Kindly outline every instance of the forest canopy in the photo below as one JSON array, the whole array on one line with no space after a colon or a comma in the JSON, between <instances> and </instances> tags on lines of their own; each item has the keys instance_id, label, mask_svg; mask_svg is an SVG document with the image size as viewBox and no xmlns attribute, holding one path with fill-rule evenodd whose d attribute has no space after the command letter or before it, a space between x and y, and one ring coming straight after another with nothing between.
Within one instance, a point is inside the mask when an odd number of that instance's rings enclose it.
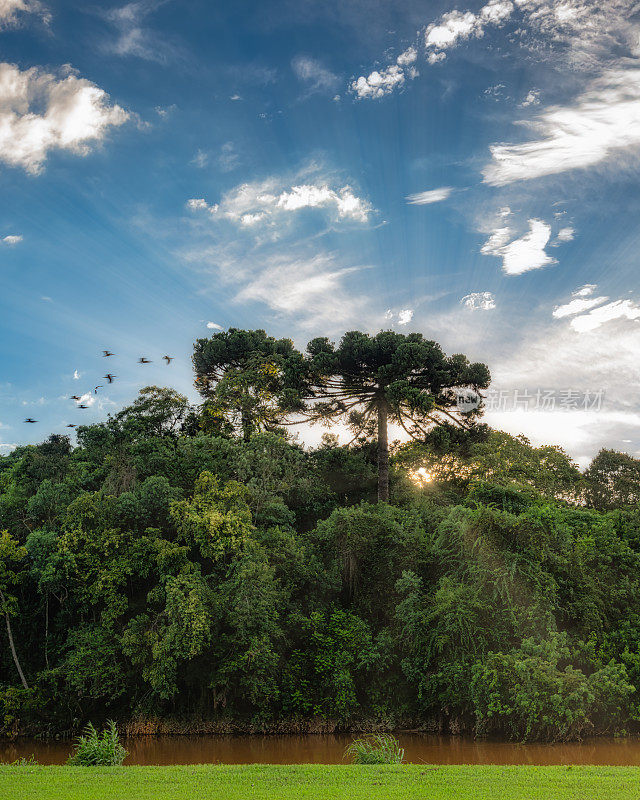
<instances>
[{"instance_id":1,"label":"forest canopy","mask_svg":"<svg viewBox=\"0 0 640 800\"><path fill-rule=\"evenodd\" d=\"M449 356L419 335L348 333L338 345L316 338L304 353L259 331L231 331L195 343L194 368L202 402L198 407L170 388L145 387L133 403L102 423L78 428L76 445L60 434L0 457L0 611L4 617L0 655L0 728L3 734L73 732L89 719L211 721L238 730L417 728L546 740L637 730L640 715L640 460L605 449L582 474L566 453L552 445L539 447L481 424L481 403L471 415L456 411L455 389L467 385L480 393L489 383L488 369L461 356ZM341 446L329 427L319 447L305 448L291 435L291 420L347 421L354 440ZM406 442L383 442L387 419L407 429Z\"/></svg>"}]
</instances>

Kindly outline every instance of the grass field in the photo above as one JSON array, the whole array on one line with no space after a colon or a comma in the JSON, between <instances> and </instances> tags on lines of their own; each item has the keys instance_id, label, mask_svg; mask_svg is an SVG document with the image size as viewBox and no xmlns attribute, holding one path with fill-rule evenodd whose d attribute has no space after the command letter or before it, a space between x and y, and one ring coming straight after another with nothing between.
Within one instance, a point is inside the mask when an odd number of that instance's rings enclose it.
<instances>
[{"instance_id":1,"label":"grass field","mask_svg":"<svg viewBox=\"0 0 640 800\"><path fill-rule=\"evenodd\" d=\"M221 766L191 766L94 768L58 766L36 767L0 767L0 800L306 800L395 800L529 800L628 800L640 797L640 767L420 766L333 766L315 765L293 766Z\"/></svg>"}]
</instances>

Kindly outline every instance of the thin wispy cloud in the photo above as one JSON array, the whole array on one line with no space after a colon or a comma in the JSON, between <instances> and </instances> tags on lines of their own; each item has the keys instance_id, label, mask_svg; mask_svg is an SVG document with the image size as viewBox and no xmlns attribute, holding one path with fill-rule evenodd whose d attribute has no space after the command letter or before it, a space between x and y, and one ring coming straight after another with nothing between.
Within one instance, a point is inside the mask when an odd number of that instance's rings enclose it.
<instances>
[{"instance_id":1,"label":"thin wispy cloud","mask_svg":"<svg viewBox=\"0 0 640 800\"><path fill-rule=\"evenodd\" d=\"M25 18L29 15L34 15L38 17L47 25L51 20L51 14L45 5L37 0L0 0L0 31L7 28L15 27L25 22Z\"/></svg>"},{"instance_id":2,"label":"thin wispy cloud","mask_svg":"<svg viewBox=\"0 0 640 800\"><path fill-rule=\"evenodd\" d=\"M292 62L292 68L296 76L306 87L307 93L334 93L340 82L340 78L316 59L305 55L297 55Z\"/></svg>"},{"instance_id":3,"label":"thin wispy cloud","mask_svg":"<svg viewBox=\"0 0 640 800\"><path fill-rule=\"evenodd\" d=\"M439 188L411 194L406 197L407 203L415 205L425 205L440 202L446 200L454 191L453 187L447 186L439 187Z\"/></svg>"},{"instance_id":4,"label":"thin wispy cloud","mask_svg":"<svg viewBox=\"0 0 640 800\"><path fill-rule=\"evenodd\" d=\"M116 36L106 42L104 46L107 51L122 57L135 57L150 61L165 62L174 58L179 54L179 49L164 36L155 31L146 24L147 17L171 0L139 0L102 12L103 16L116 29Z\"/></svg>"},{"instance_id":5,"label":"thin wispy cloud","mask_svg":"<svg viewBox=\"0 0 640 800\"><path fill-rule=\"evenodd\" d=\"M24 236L16 234L5 235L2 239L2 242L6 245L12 247L22 242Z\"/></svg>"},{"instance_id":6,"label":"thin wispy cloud","mask_svg":"<svg viewBox=\"0 0 640 800\"><path fill-rule=\"evenodd\" d=\"M550 106L542 110L533 119L521 122L521 126L537 136L519 144L496 144L490 147L492 159L483 172L485 183L498 186L518 181L535 179L550 175L593 167L607 161L615 162L640 155L640 68L608 70L590 83L587 89L570 104Z\"/></svg>"}]
</instances>

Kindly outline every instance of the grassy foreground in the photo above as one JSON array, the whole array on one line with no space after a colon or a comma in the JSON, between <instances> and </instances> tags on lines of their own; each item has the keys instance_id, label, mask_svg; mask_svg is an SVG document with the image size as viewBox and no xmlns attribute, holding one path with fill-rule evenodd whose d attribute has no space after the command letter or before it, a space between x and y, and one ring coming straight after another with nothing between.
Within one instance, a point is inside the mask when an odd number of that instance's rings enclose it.
<instances>
[{"instance_id":1,"label":"grassy foreground","mask_svg":"<svg viewBox=\"0 0 640 800\"><path fill-rule=\"evenodd\" d=\"M84 767L0 767L0 799L15 800L260 800L376 800L410 799L435 800L593 800L600 797L609 800L640 798L640 767L423 766L328 766L324 765L278 766L269 765L227 766L199 765L158 767L132 766L112 768Z\"/></svg>"}]
</instances>

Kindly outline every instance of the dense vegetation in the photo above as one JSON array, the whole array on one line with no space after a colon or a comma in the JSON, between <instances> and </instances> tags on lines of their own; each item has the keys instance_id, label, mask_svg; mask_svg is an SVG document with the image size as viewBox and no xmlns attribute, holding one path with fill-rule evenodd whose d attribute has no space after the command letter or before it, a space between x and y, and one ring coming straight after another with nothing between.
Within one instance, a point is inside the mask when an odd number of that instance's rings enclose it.
<instances>
[{"instance_id":1,"label":"dense vegetation","mask_svg":"<svg viewBox=\"0 0 640 800\"><path fill-rule=\"evenodd\" d=\"M286 414L307 409L319 383L319 372L307 371L304 390L293 396L286 365L269 350L221 371L215 382L202 380L204 343L196 344L196 370L205 401L196 409L175 391L148 386L133 403L101 424L78 428L77 447L56 434L38 446L20 447L0 461L0 609L7 623L0 655L0 727L4 733L70 731L92 721L141 719L226 720L260 728L318 723L356 729L412 724L530 739L556 739L635 728L640 716L640 562L640 463L626 454L603 450L583 476L559 447L540 447L468 421L444 421L435 413L450 400L443 387L455 369L483 371L457 357L442 362L450 371L426 400L408 383L386 392L391 414L434 419L408 443L390 446L389 502L380 502L378 428L366 426L372 411L366 391L354 442L343 447L328 433L319 448L306 450L282 432ZM296 360L295 381L310 365L287 350L283 358ZM340 407L332 400L328 415L334 417Z\"/></svg>"}]
</instances>

